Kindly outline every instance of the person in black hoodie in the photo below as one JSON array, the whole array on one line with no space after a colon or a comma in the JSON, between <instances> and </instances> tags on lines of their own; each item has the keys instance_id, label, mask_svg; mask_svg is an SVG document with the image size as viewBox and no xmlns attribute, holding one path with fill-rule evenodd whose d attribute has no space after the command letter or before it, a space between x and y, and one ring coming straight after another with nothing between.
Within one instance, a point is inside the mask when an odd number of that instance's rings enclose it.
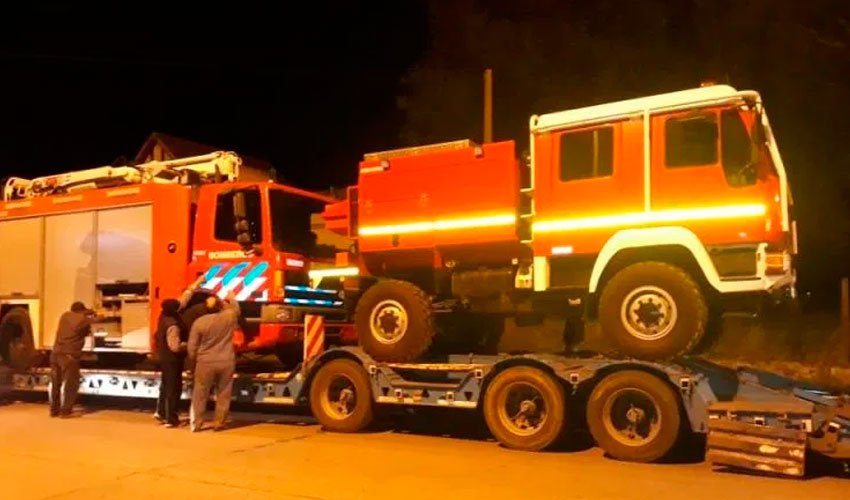
<instances>
[{"instance_id":1,"label":"person in black hoodie","mask_svg":"<svg viewBox=\"0 0 850 500\"><path fill-rule=\"evenodd\" d=\"M179 425L178 412L178 406L182 389L182 374L186 353L186 329L180 314L180 302L175 299L167 299L162 302L162 311L159 319L156 339L162 374L160 390L160 396L164 404L164 411L161 415L165 422L165 427L175 427Z\"/></svg>"},{"instance_id":2,"label":"person in black hoodie","mask_svg":"<svg viewBox=\"0 0 850 500\"><path fill-rule=\"evenodd\" d=\"M186 307L204 280L204 275L197 277L195 282L188 286L181 295L179 300L171 299L164 300L161 306L162 310L158 326L156 337L157 352L161 361L161 379L160 392L154 417L168 427L173 427L179 424L178 413L178 407L182 390L182 374L186 353L186 345L189 329L196 318L205 313L203 303L187 308Z\"/></svg>"}]
</instances>

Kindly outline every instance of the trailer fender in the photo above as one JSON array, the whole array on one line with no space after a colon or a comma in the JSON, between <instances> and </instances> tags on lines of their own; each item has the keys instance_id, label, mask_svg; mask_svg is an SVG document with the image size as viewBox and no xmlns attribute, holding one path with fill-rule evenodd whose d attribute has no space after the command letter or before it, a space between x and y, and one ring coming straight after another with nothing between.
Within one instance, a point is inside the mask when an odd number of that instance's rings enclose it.
<instances>
[{"instance_id":1,"label":"trailer fender","mask_svg":"<svg viewBox=\"0 0 850 500\"><path fill-rule=\"evenodd\" d=\"M518 356L512 356L495 363L483 373L480 391L481 396L478 401L478 408L480 409L488 387L493 378L501 372L509 368L519 366L526 366L537 368L550 375L558 382L564 386L566 396L573 392L573 387L569 384L568 366L560 361L560 357L556 355L540 354L529 354Z\"/></svg>"},{"instance_id":2,"label":"trailer fender","mask_svg":"<svg viewBox=\"0 0 850 500\"><path fill-rule=\"evenodd\" d=\"M730 283L723 283L720 278L704 246L695 234L687 228L676 226L672 227L664 227L622 230L617 232L607 241L598 255L592 270L589 285L589 294L597 294L600 282L604 272L613 258L621 251L629 249L663 246L676 246L683 247L692 255L706 280L712 287L719 291L730 291Z\"/></svg>"}]
</instances>

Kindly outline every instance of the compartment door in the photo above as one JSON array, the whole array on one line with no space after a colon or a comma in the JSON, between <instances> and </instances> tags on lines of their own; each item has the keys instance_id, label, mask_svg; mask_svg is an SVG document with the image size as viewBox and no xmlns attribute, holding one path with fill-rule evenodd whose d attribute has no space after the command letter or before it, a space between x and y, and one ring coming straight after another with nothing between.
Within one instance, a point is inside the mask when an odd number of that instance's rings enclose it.
<instances>
[{"instance_id":1,"label":"compartment door","mask_svg":"<svg viewBox=\"0 0 850 500\"><path fill-rule=\"evenodd\" d=\"M0 251L3 257L0 261L0 296L38 296L41 289L41 267L43 226L44 222L42 217L25 218L0 222Z\"/></svg>"},{"instance_id":2,"label":"compartment door","mask_svg":"<svg viewBox=\"0 0 850 500\"><path fill-rule=\"evenodd\" d=\"M97 244L95 232L95 212L83 212L78 213L48 216L45 219L45 240L44 321L42 327L45 348L52 346L60 316L69 309L73 301L81 301L88 307L92 307L95 296L95 281Z\"/></svg>"},{"instance_id":3,"label":"compartment door","mask_svg":"<svg viewBox=\"0 0 850 500\"><path fill-rule=\"evenodd\" d=\"M152 210L150 205L103 210L97 211L97 284L107 284L120 282L135 283L149 283L151 263L151 236Z\"/></svg>"}]
</instances>

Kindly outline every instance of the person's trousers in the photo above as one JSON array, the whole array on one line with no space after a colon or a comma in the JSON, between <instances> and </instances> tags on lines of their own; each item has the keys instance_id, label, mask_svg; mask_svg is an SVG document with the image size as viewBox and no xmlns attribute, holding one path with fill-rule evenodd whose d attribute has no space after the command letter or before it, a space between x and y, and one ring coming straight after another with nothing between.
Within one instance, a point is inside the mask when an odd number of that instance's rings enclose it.
<instances>
[{"instance_id":1,"label":"person's trousers","mask_svg":"<svg viewBox=\"0 0 850 500\"><path fill-rule=\"evenodd\" d=\"M170 424L176 425L180 423L178 415L180 397L182 392L182 380L183 356L178 356L161 360L161 378L160 391L157 408L157 412L161 418Z\"/></svg>"},{"instance_id":2,"label":"person's trousers","mask_svg":"<svg viewBox=\"0 0 850 500\"><path fill-rule=\"evenodd\" d=\"M80 380L80 361L78 357L70 354L52 353L51 358L50 415L69 415L77 398Z\"/></svg>"},{"instance_id":3,"label":"person's trousers","mask_svg":"<svg viewBox=\"0 0 850 500\"><path fill-rule=\"evenodd\" d=\"M193 431L199 430L204 418L207 402L211 390L214 386L216 398L214 420L214 425L219 426L225 424L229 411L231 399L235 366L234 361L207 363L200 360L196 363L194 374L194 381L192 391L192 400L190 412L190 424Z\"/></svg>"}]
</instances>

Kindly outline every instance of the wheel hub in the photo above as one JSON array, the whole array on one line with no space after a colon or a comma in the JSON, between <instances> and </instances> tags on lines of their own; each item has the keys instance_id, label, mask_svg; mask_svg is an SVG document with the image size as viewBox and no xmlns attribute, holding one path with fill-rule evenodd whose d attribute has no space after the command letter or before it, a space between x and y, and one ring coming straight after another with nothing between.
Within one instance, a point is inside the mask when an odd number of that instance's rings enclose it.
<instances>
[{"instance_id":1,"label":"wheel hub","mask_svg":"<svg viewBox=\"0 0 850 500\"><path fill-rule=\"evenodd\" d=\"M325 413L337 419L341 420L349 417L354 411L357 401L356 394L353 383L347 376L339 375L330 382L321 399L321 403L325 409Z\"/></svg>"},{"instance_id":2,"label":"wheel hub","mask_svg":"<svg viewBox=\"0 0 850 500\"><path fill-rule=\"evenodd\" d=\"M603 407L603 423L611 436L621 443L630 446L640 446L653 441L660 431L661 419L661 413L657 404L651 395L644 391L636 388L622 389L609 396Z\"/></svg>"},{"instance_id":3,"label":"wheel hub","mask_svg":"<svg viewBox=\"0 0 850 500\"><path fill-rule=\"evenodd\" d=\"M522 435L531 435L539 431L548 416L542 394L535 387L525 383L516 383L506 390L506 396L500 405L499 416L503 423L515 433Z\"/></svg>"},{"instance_id":4,"label":"wheel hub","mask_svg":"<svg viewBox=\"0 0 850 500\"><path fill-rule=\"evenodd\" d=\"M374 338L380 342L386 344L392 344L397 342L403 337L406 332L408 324L408 316L404 307L398 302L394 300L386 300L381 302L374 307L370 316L370 329Z\"/></svg>"},{"instance_id":5,"label":"wheel hub","mask_svg":"<svg viewBox=\"0 0 850 500\"><path fill-rule=\"evenodd\" d=\"M621 310L621 321L628 332L637 338L648 341L657 340L668 335L675 325L678 313L675 301L667 291L655 286L642 286L629 293L623 302Z\"/></svg>"},{"instance_id":6,"label":"wheel hub","mask_svg":"<svg viewBox=\"0 0 850 500\"><path fill-rule=\"evenodd\" d=\"M339 413L346 416L351 413L351 408L349 405L354 402L354 392L350 388L346 388L340 391L338 400L337 400L335 405Z\"/></svg>"}]
</instances>

